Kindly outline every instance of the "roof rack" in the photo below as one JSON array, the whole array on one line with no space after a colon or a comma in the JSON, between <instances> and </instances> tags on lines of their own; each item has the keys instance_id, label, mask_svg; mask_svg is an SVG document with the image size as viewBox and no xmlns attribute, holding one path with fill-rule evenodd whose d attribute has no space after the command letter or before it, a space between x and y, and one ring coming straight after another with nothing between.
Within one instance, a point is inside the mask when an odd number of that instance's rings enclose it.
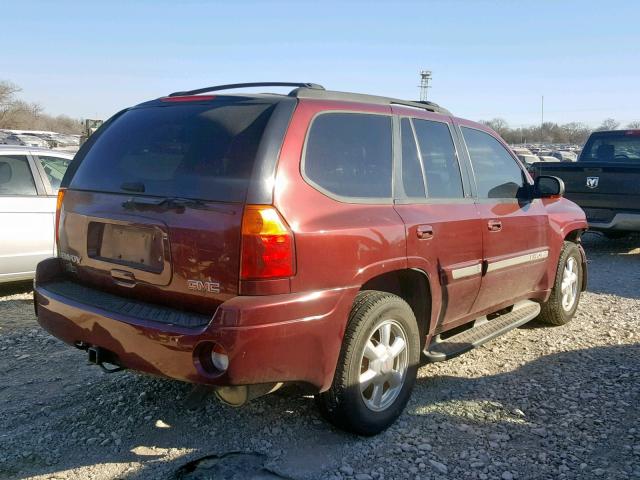
<instances>
[{"instance_id":1,"label":"roof rack","mask_svg":"<svg viewBox=\"0 0 640 480\"><path fill-rule=\"evenodd\" d=\"M193 95L215 91L228 90L233 89L255 87L292 87L303 88L311 90L318 90L323 91L324 87L320 85L312 83L288 82L252 82L250 83L243 83L220 85L185 91L176 92L169 94L169 97Z\"/></svg>"},{"instance_id":2,"label":"roof rack","mask_svg":"<svg viewBox=\"0 0 640 480\"><path fill-rule=\"evenodd\" d=\"M291 91L288 95L298 98L304 98L348 101L366 103L371 103L381 105L397 105L410 107L448 115L452 113L435 103L427 101L415 101L405 100L388 97L364 94L345 92L312 89L304 87L300 87Z\"/></svg>"}]
</instances>

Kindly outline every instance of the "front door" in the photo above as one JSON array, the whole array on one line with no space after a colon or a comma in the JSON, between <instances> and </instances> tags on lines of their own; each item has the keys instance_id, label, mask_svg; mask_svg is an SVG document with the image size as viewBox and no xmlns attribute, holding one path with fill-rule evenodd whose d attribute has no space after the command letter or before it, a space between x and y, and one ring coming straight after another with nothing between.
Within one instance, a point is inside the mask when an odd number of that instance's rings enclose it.
<instances>
[{"instance_id":1,"label":"front door","mask_svg":"<svg viewBox=\"0 0 640 480\"><path fill-rule=\"evenodd\" d=\"M484 311L501 304L512 303L537 289L546 272L549 250L547 241L548 221L546 210L539 199L531 200L527 176L522 168L504 144L488 132L462 124L461 131L471 162L476 182L479 214L482 222L483 251L483 277L480 292L473 308L477 312Z\"/></svg>"},{"instance_id":2,"label":"front door","mask_svg":"<svg viewBox=\"0 0 640 480\"><path fill-rule=\"evenodd\" d=\"M482 238L481 224L473 197L466 191L451 130L452 126L445 116L422 114L420 118L400 117L400 135L401 144L400 177L396 183L396 209L406 225L407 237L407 254L410 266L420 267L421 262L437 274L442 293L442 307L436 328L453 323L470 313L481 284Z\"/></svg>"}]
</instances>

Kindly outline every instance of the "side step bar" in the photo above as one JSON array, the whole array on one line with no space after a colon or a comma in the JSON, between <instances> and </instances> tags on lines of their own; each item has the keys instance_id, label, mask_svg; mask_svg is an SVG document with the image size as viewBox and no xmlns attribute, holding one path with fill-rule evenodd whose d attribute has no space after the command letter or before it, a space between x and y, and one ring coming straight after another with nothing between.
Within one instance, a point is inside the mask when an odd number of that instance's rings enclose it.
<instances>
[{"instance_id":1,"label":"side step bar","mask_svg":"<svg viewBox=\"0 0 640 480\"><path fill-rule=\"evenodd\" d=\"M476 319L472 328L442 340L440 335L436 336L428 347L423 352L428 362L438 362L448 360L462 354L534 319L540 313L540 304L527 300L514 305L512 311L501 315L489 321L486 316Z\"/></svg>"}]
</instances>

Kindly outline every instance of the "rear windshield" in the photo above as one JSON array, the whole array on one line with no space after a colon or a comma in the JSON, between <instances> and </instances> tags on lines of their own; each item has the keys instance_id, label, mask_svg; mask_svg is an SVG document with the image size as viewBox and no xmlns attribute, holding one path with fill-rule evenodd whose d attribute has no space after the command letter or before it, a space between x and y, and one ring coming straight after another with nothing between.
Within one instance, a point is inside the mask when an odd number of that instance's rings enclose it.
<instances>
[{"instance_id":1,"label":"rear windshield","mask_svg":"<svg viewBox=\"0 0 640 480\"><path fill-rule=\"evenodd\" d=\"M585 145L580 157L580 161L619 162L640 161L640 133L636 132L613 132L605 134L600 134L592 135Z\"/></svg>"},{"instance_id":2,"label":"rear windshield","mask_svg":"<svg viewBox=\"0 0 640 480\"><path fill-rule=\"evenodd\" d=\"M239 202L244 201L258 146L276 103L253 99L228 99L205 104L177 104L143 107L129 110L113 121L97 138L80 163L69 185L73 189L207 200Z\"/></svg>"}]
</instances>

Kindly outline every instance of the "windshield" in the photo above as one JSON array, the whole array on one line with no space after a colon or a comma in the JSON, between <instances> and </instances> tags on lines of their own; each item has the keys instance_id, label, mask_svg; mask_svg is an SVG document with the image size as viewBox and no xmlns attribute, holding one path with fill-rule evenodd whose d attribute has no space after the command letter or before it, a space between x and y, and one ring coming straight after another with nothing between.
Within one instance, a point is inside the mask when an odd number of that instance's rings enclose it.
<instances>
[{"instance_id":1,"label":"windshield","mask_svg":"<svg viewBox=\"0 0 640 480\"><path fill-rule=\"evenodd\" d=\"M629 132L621 131L619 132L610 132L592 135L587 142L580 156L580 161L617 162L621 162L640 161L640 132Z\"/></svg>"},{"instance_id":2,"label":"windshield","mask_svg":"<svg viewBox=\"0 0 640 480\"><path fill-rule=\"evenodd\" d=\"M124 113L102 132L82 159L70 183L70 188L103 192L128 193L165 197L175 197L206 200L239 202L244 201L259 143L274 106L274 102L243 98L228 98L210 103L189 103L135 108Z\"/></svg>"}]
</instances>

